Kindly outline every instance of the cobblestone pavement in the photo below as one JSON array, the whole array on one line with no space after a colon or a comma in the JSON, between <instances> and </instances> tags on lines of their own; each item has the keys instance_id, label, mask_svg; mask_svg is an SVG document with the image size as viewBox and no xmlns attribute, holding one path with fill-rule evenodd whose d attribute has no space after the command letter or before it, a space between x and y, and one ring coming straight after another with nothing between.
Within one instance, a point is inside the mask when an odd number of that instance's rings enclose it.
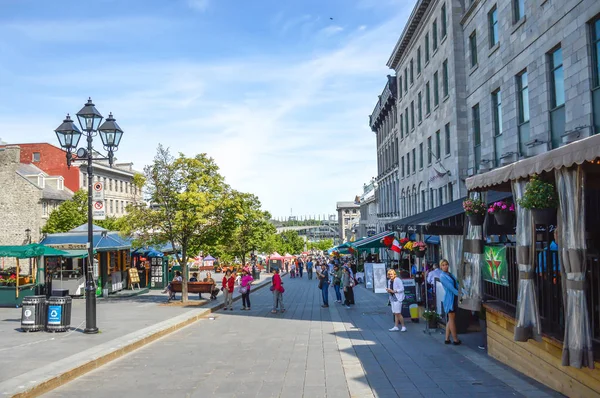
<instances>
[{"instance_id":1,"label":"cobblestone pavement","mask_svg":"<svg viewBox=\"0 0 600 398\"><path fill-rule=\"evenodd\" d=\"M350 310L330 300L331 308L320 308L320 294L315 280L286 278L284 300L287 310L284 314L271 315L272 294L266 288L251 294L252 311L240 311L241 302L235 302L235 311L221 311L86 375L49 393L48 397L166 396L172 397L434 397L552 397L560 395L467 346L445 346L441 334L424 334L424 324L407 323L408 333L388 333L392 317L386 304L386 295L376 295L360 286L355 289L357 305Z\"/></svg>"}]
</instances>

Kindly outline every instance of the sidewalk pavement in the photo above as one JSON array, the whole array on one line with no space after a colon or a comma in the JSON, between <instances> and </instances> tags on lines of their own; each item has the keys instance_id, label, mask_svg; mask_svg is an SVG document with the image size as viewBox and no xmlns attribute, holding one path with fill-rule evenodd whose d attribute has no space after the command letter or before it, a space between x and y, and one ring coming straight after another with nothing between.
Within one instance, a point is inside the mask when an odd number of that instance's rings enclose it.
<instances>
[{"instance_id":1,"label":"sidewalk pavement","mask_svg":"<svg viewBox=\"0 0 600 398\"><path fill-rule=\"evenodd\" d=\"M197 294L189 294L190 305L180 305L177 301L167 304L167 295L154 290L149 293L132 297L97 299L97 322L100 332L94 335L87 335L82 332L85 326L85 299L73 299L72 304L71 329L63 333L31 332L26 334L20 330L21 308L0 308L0 333L3 343L0 349L3 364L0 376L0 394L11 396L18 394L25 396L36 396L155 340L192 323L223 307L223 295L219 293L218 300L199 302ZM254 290L270 284L272 275L263 273L260 280L254 283ZM241 296L236 288L234 300L240 299ZM219 285L221 279L216 274L215 280Z\"/></svg>"}]
</instances>

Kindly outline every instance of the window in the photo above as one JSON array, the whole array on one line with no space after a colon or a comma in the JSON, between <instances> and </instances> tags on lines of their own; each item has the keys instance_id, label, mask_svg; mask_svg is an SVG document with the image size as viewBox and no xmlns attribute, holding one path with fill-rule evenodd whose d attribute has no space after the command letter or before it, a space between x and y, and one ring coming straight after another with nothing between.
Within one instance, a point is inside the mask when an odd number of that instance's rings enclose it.
<instances>
[{"instance_id":1,"label":"window","mask_svg":"<svg viewBox=\"0 0 600 398\"><path fill-rule=\"evenodd\" d=\"M422 122L422 95L420 91L418 94L418 121L419 123Z\"/></svg>"},{"instance_id":2,"label":"window","mask_svg":"<svg viewBox=\"0 0 600 398\"><path fill-rule=\"evenodd\" d=\"M420 45L417 49L417 74L420 74L421 72L421 49Z\"/></svg>"},{"instance_id":3,"label":"window","mask_svg":"<svg viewBox=\"0 0 600 398\"><path fill-rule=\"evenodd\" d=\"M123 190L123 181L120 181L120 191L122 194Z\"/></svg>"},{"instance_id":4,"label":"window","mask_svg":"<svg viewBox=\"0 0 600 398\"><path fill-rule=\"evenodd\" d=\"M412 58L410 61L410 84L412 85L414 82L414 67L413 69L414 63Z\"/></svg>"},{"instance_id":5,"label":"window","mask_svg":"<svg viewBox=\"0 0 600 398\"><path fill-rule=\"evenodd\" d=\"M434 103L434 107L438 106L439 104L439 96L438 77L438 73L437 70L434 74L433 81L433 89Z\"/></svg>"},{"instance_id":6,"label":"window","mask_svg":"<svg viewBox=\"0 0 600 398\"><path fill-rule=\"evenodd\" d=\"M429 115L431 111L430 94L430 84L428 81L426 84L425 103L426 101L426 114Z\"/></svg>"},{"instance_id":7,"label":"window","mask_svg":"<svg viewBox=\"0 0 600 398\"><path fill-rule=\"evenodd\" d=\"M433 190L434 189L430 188L429 203L429 207L430 209L434 207L434 195Z\"/></svg>"},{"instance_id":8,"label":"window","mask_svg":"<svg viewBox=\"0 0 600 398\"><path fill-rule=\"evenodd\" d=\"M425 63L428 63L429 61L429 33L426 33L425 38Z\"/></svg>"},{"instance_id":9,"label":"window","mask_svg":"<svg viewBox=\"0 0 600 398\"><path fill-rule=\"evenodd\" d=\"M127 181L125 184L125 193L129 193L129 185L130 185Z\"/></svg>"},{"instance_id":10,"label":"window","mask_svg":"<svg viewBox=\"0 0 600 398\"><path fill-rule=\"evenodd\" d=\"M443 87L442 85L443 90L443 94L444 98L448 96L449 94L449 84L448 67L448 63L447 58L443 63L443 68L442 66L443 72Z\"/></svg>"},{"instance_id":11,"label":"window","mask_svg":"<svg viewBox=\"0 0 600 398\"><path fill-rule=\"evenodd\" d=\"M454 200L453 197L453 186L451 182L449 182L447 186L447 198L448 202L452 202Z\"/></svg>"},{"instance_id":12,"label":"window","mask_svg":"<svg viewBox=\"0 0 600 398\"><path fill-rule=\"evenodd\" d=\"M398 93L400 99L402 98L403 92L403 88L402 90L403 84L403 82L401 74L398 80L399 84L399 88Z\"/></svg>"},{"instance_id":13,"label":"window","mask_svg":"<svg viewBox=\"0 0 600 398\"><path fill-rule=\"evenodd\" d=\"M478 62L477 55L477 44L476 31L473 31L469 38L470 50L470 59L471 67L475 67L476 66Z\"/></svg>"},{"instance_id":14,"label":"window","mask_svg":"<svg viewBox=\"0 0 600 398\"><path fill-rule=\"evenodd\" d=\"M40 152L33 152L32 158L32 162L40 162Z\"/></svg>"},{"instance_id":15,"label":"window","mask_svg":"<svg viewBox=\"0 0 600 398\"><path fill-rule=\"evenodd\" d=\"M43 216L48 216L49 212L48 207L48 203L46 202L42 202L42 210Z\"/></svg>"},{"instance_id":16,"label":"window","mask_svg":"<svg viewBox=\"0 0 600 398\"><path fill-rule=\"evenodd\" d=\"M497 168L500 164L500 160L503 148L502 131L502 108L501 91L497 89L492 95L492 106L494 136L494 146L495 162Z\"/></svg>"},{"instance_id":17,"label":"window","mask_svg":"<svg viewBox=\"0 0 600 398\"><path fill-rule=\"evenodd\" d=\"M441 157L441 137L440 130L439 130L435 133L436 145L436 160L440 161L439 160Z\"/></svg>"},{"instance_id":18,"label":"window","mask_svg":"<svg viewBox=\"0 0 600 398\"><path fill-rule=\"evenodd\" d=\"M405 133L407 137L409 134L409 115L408 108L409 107L405 108L405 118L404 116L405 122Z\"/></svg>"},{"instance_id":19,"label":"window","mask_svg":"<svg viewBox=\"0 0 600 398\"><path fill-rule=\"evenodd\" d=\"M404 131L403 118L403 114L400 114L400 123L399 121L400 133L401 139L405 138L404 137Z\"/></svg>"},{"instance_id":20,"label":"window","mask_svg":"<svg viewBox=\"0 0 600 398\"><path fill-rule=\"evenodd\" d=\"M415 122L414 107L414 101L412 101L411 104L411 115L410 113L411 121L411 130L414 130L415 126Z\"/></svg>"},{"instance_id":21,"label":"window","mask_svg":"<svg viewBox=\"0 0 600 398\"><path fill-rule=\"evenodd\" d=\"M593 74L593 87L600 87L600 17L597 17L596 20L591 23L591 30L592 54L593 62L592 60Z\"/></svg>"},{"instance_id":22,"label":"window","mask_svg":"<svg viewBox=\"0 0 600 398\"><path fill-rule=\"evenodd\" d=\"M562 54L562 50L560 46L548 54L551 74L550 83L551 81L551 112L551 134L552 148L556 148L560 145L565 129L564 95L564 76Z\"/></svg>"},{"instance_id":23,"label":"window","mask_svg":"<svg viewBox=\"0 0 600 398\"><path fill-rule=\"evenodd\" d=\"M435 52L437 49L437 19L434 19L433 23L432 24L432 43L433 51Z\"/></svg>"},{"instance_id":24,"label":"window","mask_svg":"<svg viewBox=\"0 0 600 398\"><path fill-rule=\"evenodd\" d=\"M402 156L401 159L401 175L403 179L405 176L405 169L404 156Z\"/></svg>"},{"instance_id":25,"label":"window","mask_svg":"<svg viewBox=\"0 0 600 398\"><path fill-rule=\"evenodd\" d=\"M432 161L432 156L433 152L432 145L432 137L428 137L427 140L427 149L428 165L431 165Z\"/></svg>"},{"instance_id":26,"label":"window","mask_svg":"<svg viewBox=\"0 0 600 398\"><path fill-rule=\"evenodd\" d=\"M113 181L112 179L109 179L109 191L112 191Z\"/></svg>"},{"instance_id":27,"label":"window","mask_svg":"<svg viewBox=\"0 0 600 398\"><path fill-rule=\"evenodd\" d=\"M417 149L413 148L412 153L412 172L415 173L416 173L416 150Z\"/></svg>"},{"instance_id":28,"label":"window","mask_svg":"<svg viewBox=\"0 0 600 398\"><path fill-rule=\"evenodd\" d=\"M450 155L451 153L450 133L450 123L449 123L445 125L445 155Z\"/></svg>"},{"instance_id":29,"label":"window","mask_svg":"<svg viewBox=\"0 0 600 398\"><path fill-rule=\"evenodd\" d=\"M419 167L421 170L424 166L423 146L423 143L420 143L419 148Z\"/></svg>"},{"instance_id":30,"label":"window","mask_svg":"<svg viewBox=\"0 0 600 398\"><path fill-rule=\"evenodd\" d=\"M124 213L124 206L125 208L124 204L124 201L121 201L121 213Z\"/></svg>"},{"instance_id":31,"label":"window","mask_svg":"<svg viewBox=\"0 0 600 398\"><path fill-rule=\"evenodd\" d=\"M498 25L497 12L497 8L495 5L492 10L489 12L488 16L489 30L489 34L490 48L495 46L498 42Z\"/></svg>"},{"instance_id":32,"label":"window","mask_svg":"<svg viewBox=\"0 0 600 398\"><path fill-rule=\"evenodd\" d=\"M422 190L421 193L421 212L427 211L426 210L426 194L424 190Z\"/></svg>"},{"instance_id":33,"label":"window","mask_svg":"<svg viewBox=\"0 0 600 398\"><path fill-rule=\"evenodd\" d=\"M439 206L443 205L444 202L443 197L443 191L444 187L439 187L437 191L438 191L438 204Z\"/></svg>"},{"instance_id":34,"label":"window","mask_svg":"<svg viewBox=\"0 0 600 398\"><path fill-rule=\"evenodd\" d=\"M476 172L479 170L481 159L481 147L480 124L480 115L479 104L472 107L472 134L474 149L474 168Z\"/></svg>"},{"instance_id":35,"label":"window","mask_svg":"<svg viewBox=\"0 0 600 398\"><path fill-rule=\"evenodd\" d=\"M519 149L520 153L523 155L527 153L527 149L526 144L529 140L530 135L529 132L529 104L528 81L527 71L525 70L516 76L517 84L517 93L518 115L518 127Z\"/></svg>"},{"instance_id":36,"label":"window","mask_svg":"<svg viewBox=\"0 0 600 398\"><path fill-rule=\"evenodd\" d=\"M406 94L408 90L408 70L409 69L405 68L404 75L404 90Z\"/></svg>"},{"instance_id":37,"label":"window","mask_svg":"<svg viewBox=\"0 0 600 398\"><path fill-rule=\"evenodd\" d=\"M113 201L111 198L110 202L110 206L109 210L112 215L113 211Z\"/></svg>"},{"instance_id":38,"label":"window","mask_svg":"<svg viewBox=\"0 0 600 398\"><path fill-rule=\"evenodd\" d=\"M514 19L515 23L521 20L525 15L524 2L526 0L513 0L514 15Z\"/></svg>"},{"instance_id":39,"label":"window","mask_svg":"<svg viewBox=\"0 0 600 398\"><path fill-rule=\"evenodd\" d=\"M443 4L441 8L441 13L440 17L441 23L441 34L442 40L447 34L447 17L446 4Z\"/></svg>"},{"instance_id":40,"label":"window","mask_svg":"<svg viewBox=\"0 0 600 398\"><path fill-rule=\"evenodd\" d=\"M407 176L411 175L410 174L410 152L408 152L406 156L406 168Z\"/></svg>"}]
</instances>

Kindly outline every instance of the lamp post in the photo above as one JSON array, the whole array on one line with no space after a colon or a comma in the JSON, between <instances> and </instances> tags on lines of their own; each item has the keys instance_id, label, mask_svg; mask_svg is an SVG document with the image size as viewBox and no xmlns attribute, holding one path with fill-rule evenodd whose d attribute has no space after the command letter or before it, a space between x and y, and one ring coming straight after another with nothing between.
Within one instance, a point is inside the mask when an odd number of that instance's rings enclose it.
<instances>
[{"instance_id":1,"label":"lamp post","mask_svg":"<svg viewBox=\"0 0 600 398\"><path fill-rule=\"evenodd\" d=\"M105 122L101 124L103 117L90 99L76 115L78 119L81 130L77 127L68 114L63 122L55 131L61 147L66 150L66 158L68 168L75 161L87 161L88 195L88 240L87 244L88 258L85 271L86 281L85 287L86 309L86 326L83 333L93 334L99 332L96 323L96 288L93 276L93 231L92 198L93 171L92 162L96 160L107 160L112 168L114 161L114 153L118 148L123 132L116 122L111 112ZM93 139L96 134L100 136L104 148L108 153L107 157L94 156ZM76 149L83 133L87 139L87 147Z\"/></svg>"}]
</instances>

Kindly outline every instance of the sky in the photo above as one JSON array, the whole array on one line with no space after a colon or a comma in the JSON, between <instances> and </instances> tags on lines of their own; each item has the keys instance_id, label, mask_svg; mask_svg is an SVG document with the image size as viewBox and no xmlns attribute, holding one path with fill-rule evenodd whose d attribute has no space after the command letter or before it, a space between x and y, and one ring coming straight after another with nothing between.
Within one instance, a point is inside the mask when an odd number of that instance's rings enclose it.
<instances>
[{"instance_id":1,"label":"sky","mask_svg":"<svg viewBox=\"0 0 600 398\"><path fill-rule=\"evenodd\" d=\"M67 113L75 114L91 96L98 110L106 117L111 111L125 133L116 156L119 162L132 162L138 171L151 162L159 143L189 157L203 152L215 159L228 183L237 190L254 193L274 217L334 214L337 201L351 201L376 174L376 140L367 119L384 87L387 75L394 72L385 66L416 0L93 0L0 0L0 140L10 143L31 142L57 143L54 131Z\"/></svg>"}]
</instances>

